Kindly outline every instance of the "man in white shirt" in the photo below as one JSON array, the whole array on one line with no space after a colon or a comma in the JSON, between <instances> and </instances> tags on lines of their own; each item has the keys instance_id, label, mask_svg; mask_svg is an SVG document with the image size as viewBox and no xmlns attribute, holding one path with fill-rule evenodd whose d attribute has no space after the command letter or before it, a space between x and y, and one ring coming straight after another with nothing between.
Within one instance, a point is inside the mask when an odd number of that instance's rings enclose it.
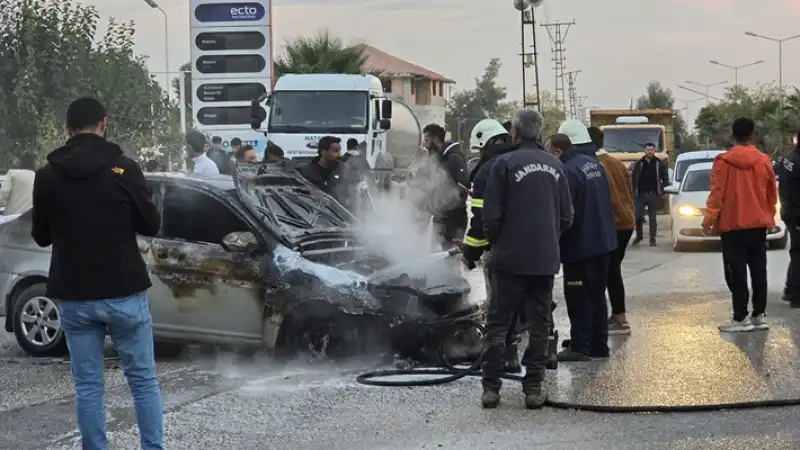
<instances>
[{"instance_id":1,"label":"man in white shirt","mask_svg":"<svg viewBox=\"0 0 800 450\"><path fill-rule=\"evenodd\" d=\"M205 151L207 143L205 136L201 133L196 131L188 131L185 140L186 147L185 149L187 158L193 162L192 175L203 176L208 177L220 174L219 168L215 162L206 155Z\"/></svg>"},{"instance_id":2,"label":"man in white shirt","mask_svg":"<svg viewBox=\"0 0 800 450\"><path fill-rule=\"evenodd\" d=\"M20 169L10 169L6 175L6 179L0 188L0 206L5 206L4 216L17 215L26 212L32 208L32 198L34 179L35 179L36 159L35 154L26 151L20 158Z\"/></svg>"}]
</instances>

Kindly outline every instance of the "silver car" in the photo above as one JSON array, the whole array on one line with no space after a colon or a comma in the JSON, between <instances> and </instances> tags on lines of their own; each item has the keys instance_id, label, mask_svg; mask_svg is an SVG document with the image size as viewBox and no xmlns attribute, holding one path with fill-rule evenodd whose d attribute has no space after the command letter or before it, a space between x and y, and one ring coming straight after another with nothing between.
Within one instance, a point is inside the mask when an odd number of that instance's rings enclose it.
<instances>
[{"instance_id":1,"label":"silver car","mask_svg":"<svg viewBox=\"0 0 800 450\"><path fill-rule=\"evenodd\" d=\"M393 271L385 260L366 253L359 244L354 217L333 199L312 186L296 172L268 166L259 173L256 168L238 169L235 177L198 178L179 174L146 174L147 182L162 216L161 230L155 238L137 236L139 248L151 274L150 305L156 342L174 344L197 343L231 346L276 348L293 353L299 351L329 355L353 352L362 341L408 344L408 338L396 334L408 324L407 332L414 333L413 325L454 315L479 317L480 309L467 303L468 283L461 277L435 283ZM30 211L13 221L0 226L0 293L6 313L5 330L13 332L22 349L33 356L62 355L67 351L59 320L58 301L45 296L51 249L40 249L30 237ZM378 339L363 339L366 332L379 331Z\"/></svg>"}]
</instances>

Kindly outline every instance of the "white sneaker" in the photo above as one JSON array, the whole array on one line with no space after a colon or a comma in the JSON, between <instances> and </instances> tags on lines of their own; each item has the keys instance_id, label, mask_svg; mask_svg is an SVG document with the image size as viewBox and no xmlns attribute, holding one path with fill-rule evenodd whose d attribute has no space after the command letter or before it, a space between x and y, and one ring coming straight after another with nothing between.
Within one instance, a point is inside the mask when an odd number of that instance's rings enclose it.
<instances>
[{"instance_id":1,"label":"white sneaker","mask_svg":"<svg viewBox=\"0 0 800 450\"><path fill-rule=\"evenodd\" d=\"M755 330L765 330L769 329L769 326L767 322L766 315L764 314L760 314L762 315L756 316L751 318L751 322L753 325Z\"/></svg>"},{"instance_id":2,"label":"white sneaker","mask_svg":"<svg viewBox=\"0 0 800 450\"><path fill-rule=\"evenodd\" d=\"M753 331L755 328L749 317L746 318L738 322L732 319L729 322L719 325L718 328L721 332L746 332Z\"/></svg>"}]
</instances>

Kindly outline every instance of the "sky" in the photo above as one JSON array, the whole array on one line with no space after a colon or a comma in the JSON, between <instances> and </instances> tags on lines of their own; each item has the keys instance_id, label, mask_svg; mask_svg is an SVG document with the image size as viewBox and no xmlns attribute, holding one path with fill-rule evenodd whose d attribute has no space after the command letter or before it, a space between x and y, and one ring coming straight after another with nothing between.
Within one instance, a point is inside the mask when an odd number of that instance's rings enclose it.
<instances>
[{"instance_id":1,"label":"sky","mask_svg":"<svg viewBox=\"0 0 800 450\"><path fill-rule=\"evenodd\" d=\"M677 99L692 101L704 96L677 88L687 80L705 84L734 80L733 70L710 64L709 59L736 66L764 59L762 64L739 70L739 83L749 87L778 81L778 43L744 35L748 31L776 38L789 37L800 33L794 25L800 21L800 0L546 0L536 11L539 22L576 21L567 34L564 46L567 70L581 70L576 83L578 94L587 97L587 107L627 108L632 98L641 95L650 80L658 80L673 91ZM326 28L349 42L365 42L408 61L421 65L457 81L455 89L470 89L491 57L500 57L503 65L498 82L507 88L510 100L522 99L519 14L509 0L273 0L274 49L277 55L287 40ZM137 25L137 52L148 56L152 72L165 72L164 17L141 0L93 0L104 22L112 16L120 20L133 20ZM169 26L169 70L174 71L189 58L189 0L156 0L166 12ZM540 89L552 91L555 83L551 47L547 31L540 25L537 29L539 60ZM800 61L793 59L800 49L799 39L784 43L783 81L787 86L800 82ZM705 100L689 103L686 113L691 122ZM710 87L710 96L721 96L725 86Z\"/></svg>"}]
</instances>

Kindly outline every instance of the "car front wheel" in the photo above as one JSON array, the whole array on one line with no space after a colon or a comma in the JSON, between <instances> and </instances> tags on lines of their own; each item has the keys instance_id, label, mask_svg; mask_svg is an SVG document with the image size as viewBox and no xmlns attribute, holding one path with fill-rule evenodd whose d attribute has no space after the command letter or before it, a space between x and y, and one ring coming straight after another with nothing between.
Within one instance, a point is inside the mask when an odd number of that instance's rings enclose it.
<instances>
[{"instance_id":1,"label":"car front wheel","mask_svg":"<svg viewBox=\"0 0 800 450\"><path fill-rule=\"evenodd\" d=\"M43 282L31 286L20 293L13 302L13 327L16 340L22 349L27 353L36 357L50 356L52 357L63 356L67 354L67 347L61 323L60 311L56 302L46 296L46 286Z\"/></svg>"}]
</instances>

